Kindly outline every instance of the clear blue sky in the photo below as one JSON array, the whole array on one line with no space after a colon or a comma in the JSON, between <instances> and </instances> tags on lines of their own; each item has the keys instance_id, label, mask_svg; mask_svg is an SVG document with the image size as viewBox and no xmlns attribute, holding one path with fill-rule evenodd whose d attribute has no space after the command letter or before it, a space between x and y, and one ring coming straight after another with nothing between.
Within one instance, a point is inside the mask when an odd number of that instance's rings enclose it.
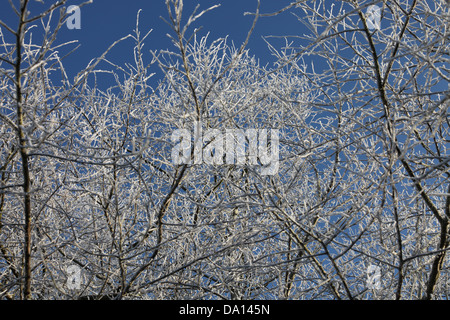
<instances>
[{"instance_id":1,"label":"clear blue sky","mask_svg":"<svg viewBox=\"0 0 450 320\"><path fill-rule=\"evenodd\" d=\"M76 52L66 59L64 64L71 78L85 67L91 59L99 56L116 40L132 32L135 27L137 11L142 8L140 26L142 34L150 29L154 30L146 42L146 53L151 49L174 49L166 35L172 31L160 17L168 18L165 0L94 0L92 4L81 7L81 30L63 28L58 35L58 43L77 39L81 46ZM204 26L200 35L210 32L210 40L226 36L238 46L243 42L253 20L253 16L244 16L244 12L250 11L254 12L257 5L257 0L204 0L200 1L184 0L184 15L186 19L197 4L200 4L200 11L216 4L222 5L202 16L192 27ZM302 34L302 26L291 13L284 13L279 16L273 17L260 18L248 47L253 55L257 56L263 64L270 63L271 59L268 49L261 36L270 34L277 35ZM108 57L117 63L133 60L131 39L115 48ZM0 19L15 26L17 20L7 0L0 0ZM292 0L261 0L260 10L265 13L275 11L289 4ZM33 16L57 1L44 0L44 4L38 3L33 0L29 4ZM83 3L81 0L68 1L67 5ZM36 40L42 27L38 26L40 30L33 31L33 36ZM12 0L17 6L20 1Z\"/></svg>"}]
</instances>

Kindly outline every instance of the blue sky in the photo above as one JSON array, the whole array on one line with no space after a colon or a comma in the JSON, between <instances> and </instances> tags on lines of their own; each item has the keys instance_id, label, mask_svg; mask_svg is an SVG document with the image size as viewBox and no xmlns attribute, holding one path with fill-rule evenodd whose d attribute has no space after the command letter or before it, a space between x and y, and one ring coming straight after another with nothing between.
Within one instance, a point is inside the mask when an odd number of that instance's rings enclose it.
<instances>
[{"instance_id":1,"label":"blue sky","mask_svg":"<svg viewBox=\"0 0 450 320\"><path fill-rule=\"evenodd\" d=\"M58 35L57 42L61 43L66 41L77 40L81 47L73 54L65 60L65 66L70 77L74 76L86 66L90 60L101 55L113 42L132 32L135 27L138 9L142 9L140 23L141 32L145 33L150 29L154 29L145 44L146 54L151 49L169 49L174 50L166 34L171 32L170 28L160 17L168 18L165 0L93 0L93 3L81 8L81 30L63 28ZM210 32L209 40L226 36L238 46L244 41L247 33L253 22L253 16L244 16L244 12L255 11L257 4L257 0L204 0L200 1L184 0L184 17L187 18L197 4L200 4L200 11L216 4L221 4L221 6L207 13L194 23L193 28L203 26L200 36ZM284 13L276 17L270 17L260 18L248 47L253 55L257 56L263 65L272 62L271 56L261 36L271 34L276 35L301 34L301 25L291 13ZM131 39L117 47L107 56L120 65L123 62L133 60L132 53L133 43ZM17 24L17 20L7 0L1 0L0 19L14 26ZM290 4L291 0L261 0L261 12L272 12L278 10L284 6ZM56 1L44 0L44 5L32 0L29 5L33 16L48 7ZM67 5L77 5L83 2L79 0L68 1ZM36 40L41 28L32 35Z\"/></svg>"}]
</instances>

